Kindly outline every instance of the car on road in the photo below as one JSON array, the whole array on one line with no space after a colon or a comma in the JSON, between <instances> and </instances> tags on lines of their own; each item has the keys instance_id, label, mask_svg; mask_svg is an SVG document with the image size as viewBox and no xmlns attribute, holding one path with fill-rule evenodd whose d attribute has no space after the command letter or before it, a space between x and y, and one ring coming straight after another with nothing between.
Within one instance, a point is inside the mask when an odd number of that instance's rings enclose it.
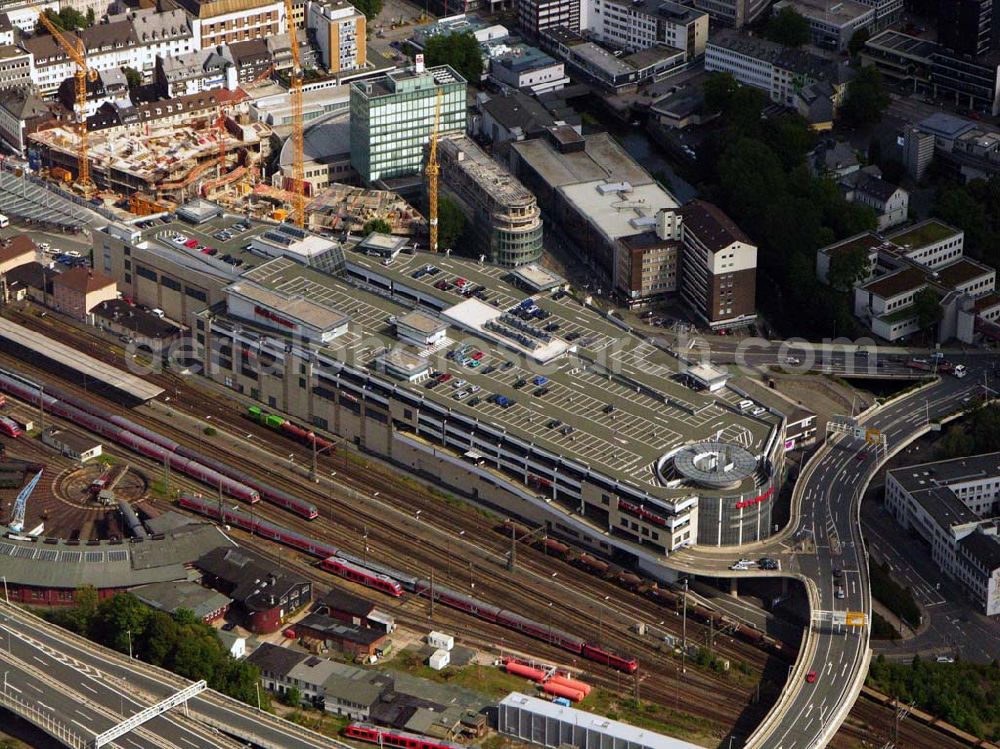
<instances>
[{"instance_id":1,"label":"car on road","mask_svg":"<svg viewBox=\"0 0 1000 749\"><path fill-rule=\"evenodd\" d=\"M954 663L955 661L954 657L947 656L941 655L943 656L937 656L935 660L938 663Z\"/></svg>"},{"instance_id":2,"label":"car on road","mask_svg":"<svg viewBox=\"0 0 1000 749\"><path fill-rule=\"evenodd\" d=\"M835 597L838 599L844 599L846 596L845 590L842 585L838 585L835 589Z\"/></svg>"},{"instance_id":3,"label":"car on road","mask_svg":"<svg viewBox=\"0 0 1000 749\"><path fill-rule=\"evenodd\" d=\"M808 683L815 683L817 679L817 671L809 671L805 677L805 681Z\"/></svg>"},{"instance_id":4,"label":"car on road","mask_svg":"<svg viewBox=\"0 0 1000 749\"><path fill-rule=\"evenodd\" d=\"M834 579L840 579L843 577L844 573L841 568L834 568L832 572Z\"/></svg>"},{"instance_id":5,"label":"car on road","mask_svg":"<svg viewBox=\"0 0 1000 749\"><path fill-rule=\"evenodd\" d=\"M779 565L777 561L769 557L765 557L758 560L758 567L763 570L775 570L779 569Z\"/></svg>"},{"instance_id":6,"label":"car on road","mask_svg":"<svg viewBox=\"0 0 1000 749\"><path fill-rule=\"evenodd\" d=\"M786 360L788 365L795 366L799 365L803 362L797 357L792 356L788 356Z\"/></svg>"}]
</instances>

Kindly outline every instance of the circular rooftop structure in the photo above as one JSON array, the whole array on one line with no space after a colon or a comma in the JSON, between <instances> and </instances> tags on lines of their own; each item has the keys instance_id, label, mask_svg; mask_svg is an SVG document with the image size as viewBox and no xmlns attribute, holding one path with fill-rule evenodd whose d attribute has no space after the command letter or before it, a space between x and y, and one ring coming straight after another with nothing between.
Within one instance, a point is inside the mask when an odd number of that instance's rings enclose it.
<instances>
[{"instance_id":1,"label":"circular rooftop structure","mask_svg":"<svg viewBox=\"0 0 1000 749\"><path fill-rule=\"evenodd\" d=\"M676 451L673 456L673 467L677 474L698 485L714 489L730 489L738 487L744 480L752 476L757 466L757 460L752 453L738 445L712 441L697 443L685 446Z\"/></svg>"}]
</instances>

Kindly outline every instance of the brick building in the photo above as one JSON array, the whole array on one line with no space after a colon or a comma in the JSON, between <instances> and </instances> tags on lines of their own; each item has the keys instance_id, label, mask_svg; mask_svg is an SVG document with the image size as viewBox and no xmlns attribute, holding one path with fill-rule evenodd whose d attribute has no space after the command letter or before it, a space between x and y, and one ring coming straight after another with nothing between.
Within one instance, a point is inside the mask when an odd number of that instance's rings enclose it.
<instances>
[{"instance_id":1,"label":"brick building","mask_svg":"<svg viewBox=\"0 0 1000 749\"><path fill-rule=\"evenodd\" d=\"M244 549L217 548L199 558L194 564L203 574L203 583L229 597L244 616L246 627L254 633L264 634L279 630L291 613L311 603L312 595L311 582L278 567L256 554Z\"/></svg>"},{"instance_id":2,"label":"brick building","mask_svg":"<svg viewBox=\"0 0 1000 749\"><path fill-rule=\"evenodd\" d=\"M81 321L86 321L88 313L100 303L118 298L117 282L112 278L84 267L77 267L53 277L53 294L52 305L56 310Z\"/></svg>"}]
</instances>

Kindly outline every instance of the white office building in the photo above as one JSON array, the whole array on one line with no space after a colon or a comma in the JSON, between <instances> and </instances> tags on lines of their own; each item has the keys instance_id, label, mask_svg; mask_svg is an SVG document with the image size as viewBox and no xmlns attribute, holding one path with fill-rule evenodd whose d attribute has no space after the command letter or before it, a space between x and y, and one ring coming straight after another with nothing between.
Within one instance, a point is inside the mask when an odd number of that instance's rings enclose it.
<instances>
[{"instance_id":1,"label":"white office building","mask_svg":"<svg viewBox=\"0 0 1000 749\"><path fill-rule=\"evenodd\" d=\"M1000 614L1000 487L1000 452L898 468L887 473L885 505L899 523L922 539L929 547L932 559L944 573L957 580L983 613L990 615Z\"/></svg>"},{"instance_id":2,"label":"white office building","mask_svg":"<svg viewBox=\"0 0 1000 749\"><path fill-rule=\"evenodd\" d=\"M708 37L709 17L707 13L675 2L660 0L593 0L587 19L587 29L599 42L630 52L641 50L656 45L663 45L683 50L688 60L700 57L704 54Z\"/></svg>"}]
</instances>

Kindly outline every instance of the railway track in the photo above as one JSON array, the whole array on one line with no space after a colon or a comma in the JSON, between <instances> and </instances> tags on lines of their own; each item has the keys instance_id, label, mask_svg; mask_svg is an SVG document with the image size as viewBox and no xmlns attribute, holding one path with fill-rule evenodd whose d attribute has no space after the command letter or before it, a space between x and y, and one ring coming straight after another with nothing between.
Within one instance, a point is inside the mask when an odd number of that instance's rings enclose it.
<instances>
[{"instance_id":1,"label":"railway track","mask_svg":"<svg viewBox=\"0 0 1000 749\"><path fill-rule=\"evenodd\" d=\"M693 709L693 713L721 726L732 725L747 704L748 691L730 687L725 690L728 698L716 699L721 681L688 670L687 681L669 680L670 669L678 666L671 658L653 658L651 663L643 656L640 668L649 675L641 685L642 697L666 705L673 704ZM414 556L398 551L397 527L388 538L371 534L373 526L352 521L354 508L341 502L337 519L341 527L331 522L337 498L304 486L301 479L277 479L278 473L270 472L266 479L302 496L307 492L322 510L320 520L309 523L274 508L260 508L272 519L300 531L331 538L344 538L341 545L360 554L363 543L376 544L376 537L383 546L370 553L406 569L413 569ZM306 462L311 458L308 448L274 439L274 433L235 415L231 407L218 404L219 394L192 381L164 374L149 377L172 394L169 399L174 406L213 420L238 434L247 433L265 443L272 442L288 447L292 456ZM397 477L384 476L379 471L365 470L360 477L353 474L359 467L342 456L320 456L319 465L328 473L334 470L342 482L360 492L373 494L404 506L441 511L441 500L411 487L401 489ZM456 631L466 633L468 641L479 642L484 648L497 645L498 640L558 663L564 663L567 653L523 635L483 622L471 627L467 616L440 606L435 609L434 623L443 622ZM874 743L892 721L891 711L873 702L860 700L831 745L845 748ZM564 577L617 599L614 608L618 613L648 622L654 620L644 598L621 604L618 599L630 597L622 588L590 576L569 565L559 562L567 572ZM84 340L84 347L96 358L120 366L120 355L105 342L81 335L78 329L49 317L46 325L29 315L18 315L20 323L51 336L53 325L72 332L75 341ZM906 737L906 746L922 749L948 749L965 745L927 726L911 723L901 727L901 738ZM573 610L569 620L578 634L585 634L595 628L607 632L608 622ZM593 672L587 676L593 683L618 690L627 678L592 664ZM519 559L537 574L550 569L551 559L539 558L537 553L527 547L518 547ZM758 650L733 641L730 657L761 665L766 660ZM427 623L425 601L394 611L415 625ZM450 563L457 550L447 545L444 550L436 546L433 556L420 558L435 569ZM526 593L523 585L489 588L489 596L500 596L500 600L519 600ZM614 632L613 640L625 648L646 648L649 644L626 632ZM300 569L312 579L329 584L329 577L293 554ZM532 610L545 613L553 593L534 591ZM507 543L496 539L496 543L481 543L483 551L495 558L503 555ZM483 523L471 523L462 517L463 529L474 531L481 542L487 529ZM688 625L690 639L703 635L708 629L690 621ZM274 555L274 545L251 539L249 543ZM78 395L91 396L75 386L60 383L61 388ZM231 463L236 456L225 450L219 458ZM148 428L162 429L162 421L149 419ZM482 597L487 589L480 577L476 594ZM673 631L670 616L662 616L662 626ZM261 466L249 461L249 472L259 474ZM25 362L8 362L9 366L24 369ZM411 530L406 536L422 541L426 540ZM140 422L137 411L129 411L128 417ZM448 516L450 522L463 514L457 512ZM566 620L561 618L559 627L570 628ZM540 597L545 604L545 609L536 608ZM215 413L206 415L206 405L210 405ZM182 441L189 444L192 438L188 433ZM199 440L198 449L205 449L205 441ZM576 571L582 578L574 578L569 571ZM282 555L283 563L288 563L288 555ZM342 536L344 527L352 533Z\"/></svg>"},{"instance_id":2,"label":"railway track","mask_svg":"<svg viewBox=\"0 0 1000 749\"><path fill-rule=\"evenodd\" d=\"M403 515L390 524L386 514L369 509L360 510L358 504L335 493L327 495L273 471L268 478L276 487L321 504L325 498L330 506L337 504L337 524L325 518L310 522L262 503L255 506L255 511L300 532L318 535L342 545L360 555L362 550L357 542L365 528L369 529L369 543L374 535L383 547L378 558L415 574L426 574L428 570L445 571L458 550L448 543L429 539L425 523ZM620 651L646 649L648 645L626 631L615 631L611 621L601 622L601 614L585 613L574 606L553 607L553 591L522 584L529 581L510 580L507 576L485 575L480 574L474 594L512 609L511 601L517 601L516 610L524 615L585 635L597 628L604 633L603 642ZM700 705L703 711L714 709L717 717L734 717L733 706L746 702L746 691L711 675L689 669L683 689L687 702ZM256 472L260 466L252 459L202 441L198 448L210 457L222 460L249 472ZM144 427L155 429L165 435L190 444L191 437L175 426L137 417L139 412L130 412L128 416ZM650 673L654 672L653 659L663 665L671 661L671 656L656 654L644 659ZM41 380L44 373L20 362L16 367ZM61 385L61 389L72 395L82 397L72 386ZM18 364L0 357L4 365L12 367ZM405 551L399 549L401 538L409 544ZM501 636L504 630L497 628L497 637ZM345 526L349 536L344 537ZM554 653L562 652L552 647Z\"/></svg>"}]
</instances>

